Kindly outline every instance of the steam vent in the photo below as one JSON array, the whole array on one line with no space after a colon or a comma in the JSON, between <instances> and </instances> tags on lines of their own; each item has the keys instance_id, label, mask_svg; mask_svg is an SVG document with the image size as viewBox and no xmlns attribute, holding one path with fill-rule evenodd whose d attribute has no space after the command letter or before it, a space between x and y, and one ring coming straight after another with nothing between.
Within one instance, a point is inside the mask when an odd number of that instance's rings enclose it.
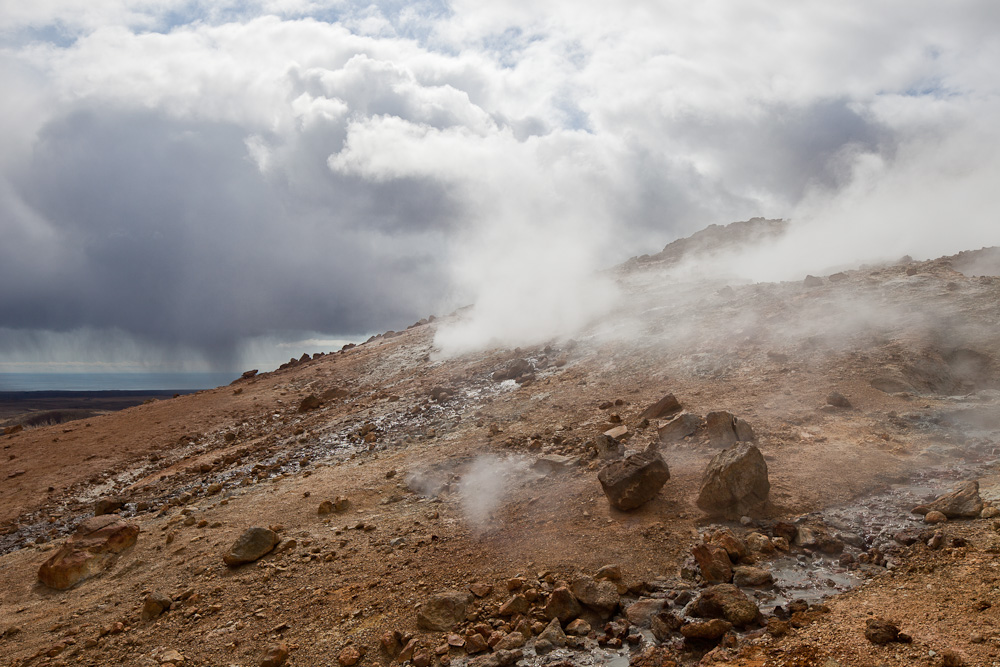
<instances>
[{"instance_id":1,"label":"steam vent","mask_svg":"<svg viewBox=\"0 0 1000 667\"><path fill-rule=\"evenodd\" d=\"M616 289L613 308L570 333L446 352L444 345L476 330L476 307L418 321L341 348L293 350L279 369L259 364L219 388L140 400L129 407L59 415L54 404L5 403L0 480L0 665L246 665L331 665L443 667L684 666L994 665L998 658L997 577L1000 422L1000 266L995 248L921 261L905 258L770 281L731 278L738 257L767 252L794 231L793 222L759 219L708 228L616 267L604 276Z\"/></svg>"}]
</instances>

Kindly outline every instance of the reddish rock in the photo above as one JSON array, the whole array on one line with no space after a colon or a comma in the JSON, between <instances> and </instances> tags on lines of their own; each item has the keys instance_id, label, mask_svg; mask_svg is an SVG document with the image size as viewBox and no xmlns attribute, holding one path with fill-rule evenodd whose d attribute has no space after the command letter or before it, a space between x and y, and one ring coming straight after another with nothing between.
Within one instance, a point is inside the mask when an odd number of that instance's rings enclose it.
<instances>
[{"instance_id":1,"label":"reddish rock","mask_svg":"<svg viewBox=\"0 0 1000 667\"><path fill-rule=\"evenodd\" d=\"M727 551L719 545L702 543L695 546L691 551L705 580L710 583L725 583L731 581L733 574L732 565Z\"/></svg>"},{"instance_id":2,"label":"reddish rock","mask_svg":"<svg viewBox=\"0 0 1000 667\"><path fill-rule=\"evenodd\" d=\"M103 515L84 520L73 535L47 560L41 566L38 573L39 581L48 586L60 590L65 590L102 571L111 563L115 556L135 544L139 533L138 526L126 522L114 515Z\"/></svg>"},{"instance_id":3,"label":"reddish rock","mask_svg":"<svg viewBox=\"0 0 1000 667\"><path fill-rule=\"evenodd\" d=\"M929 504L919 506L913 509L913 513L924 515L932 511L941 512L946 518L973 518L978 517L983 509L984 504L979 494L979 482L974 480L962 483L952 491L941 496Z\"/></svg>"},{"instance_id":4,"label":"reddish rock","mask_svg":"<svg viewBox=\"0 0 1000 667\"><path fill-rule=\"evenodd\" d=\"M551 594L543 610L545 617L549 619L558 618L561 623L568 623L580 615L582 609L578 601L569 589L565 587L557 587Z\"/></svg>"},{"instance_id":5,"label":"reddish rock","mask_svg":"<svg viewBox=\"0 0 1000 667\"><path fill-rule=\"evenodd\" d=\"M243 532L223 557L223 561L232 568L246 563L254 562L272 551L281 540L275 531L261 527L253 527Z\"/></svg>"},{"instance_id":6,"label":"reddish rock","mask_svg":"<svg viewBox=\"0 0 1000 667\"><path fill-rule=\"evenodd\" d=\"M288 646L282 642L270 647L259 662L260 667L281 667L287 660L289 653Z\"/></svg>"},{"instance_id":7,"label":"reddish rock","mask_svg":"<svg viewBox=\"0 0 1000 667\"><path fill-rule=\"evenodd\" d=\"M719 639L733 628L733 624L723 619L711 619L703 621L692 621L682 626L680 629L681 634L688 639L715 640Z\"/></svg>"}]
</instances>

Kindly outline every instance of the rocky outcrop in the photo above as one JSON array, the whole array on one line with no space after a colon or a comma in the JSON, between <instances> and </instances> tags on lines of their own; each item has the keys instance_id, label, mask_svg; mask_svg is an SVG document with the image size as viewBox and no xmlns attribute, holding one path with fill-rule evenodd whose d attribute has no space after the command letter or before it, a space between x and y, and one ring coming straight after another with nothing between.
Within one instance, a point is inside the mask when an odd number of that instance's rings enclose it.
<instances>
[{"instance_id":1,"label":"rocky outcrop","mask_svg":"<svg viewBox=\"0 0 1000 667\"><path fill-rule=\"evenodd\" d=\"M770 489L767 465L759 449L754 444L742 443L722 451L713 458L706 469L698 496L697 505L704 510L712 514L743 514L767 501Z\"/></svg>"},{"instance_id":2,"label":"rocky outcrop","mask_svg":"<svg viewBox=\"0 0 1000 667\"><path fill-rule=\"evenodd\" d=\"M656 496L670 476L669 469L659 452L654 449L649 449L627 457L623 460L614 462L604 467L598 474L598 478L609 501L615 508L627 511L641 506Z\"/></svg>"},{"instance_id":3,"label":"rocky outcrop","mask_svg":"<svg viewBox=\"0 0 1000 667\"><path fill-rule=\"evenodd\" d=\"M84 520L73 535L47 560L41 565L38 574L39 581L47 586L60 590L69 589L82 581L103 571L111 564L116 556L136 543L139 532L138 526L121 520L115 515L102 515Z\"/></svg>"},{"instance_id":4,"label":"rocky outcrop","mask_svg":"<svg viewBox=\"0 0 1000 667\"><path fill-rule=\"evenodd\" d=\"M941 512L946 518L971 518L978 517L983 510L984 504L979 494L979 482L974 480L962 483L950 492L943 495L928 504L916 507L911 511L916 514L925 515L933 511Z\"/></svg>"}]
</instances>

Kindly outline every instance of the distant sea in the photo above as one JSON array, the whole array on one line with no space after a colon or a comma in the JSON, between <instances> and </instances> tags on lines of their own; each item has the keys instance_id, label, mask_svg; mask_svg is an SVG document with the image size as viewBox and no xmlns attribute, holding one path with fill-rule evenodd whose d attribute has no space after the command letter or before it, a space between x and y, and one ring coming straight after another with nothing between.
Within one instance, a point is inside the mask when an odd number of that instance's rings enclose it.
<instances>
[{"instance_id":1,"label":"distant sea","mask_svg":"<svg viewBox=\"0 0 1000 667\"><path fill-rule=\"evenodd\" d=\"M167 372L163 373L0 373L0 391L130 391L177 391L209 389L228 384L239 377L240 373L198 372Z\"/></svg>"}]
</instances>

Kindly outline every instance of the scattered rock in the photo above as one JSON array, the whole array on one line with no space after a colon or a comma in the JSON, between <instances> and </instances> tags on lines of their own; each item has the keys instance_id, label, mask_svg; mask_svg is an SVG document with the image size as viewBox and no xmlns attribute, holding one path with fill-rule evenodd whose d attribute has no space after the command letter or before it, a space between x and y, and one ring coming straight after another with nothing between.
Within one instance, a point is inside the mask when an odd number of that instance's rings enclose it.
<instances>
[{"instance_id":1,"label":"scattered rock","mask_svg":"<svg viewBox=\"0 0 1000 667\"><path fill-rule=\"evenodd\" d=\"M931 510L924 515L924 522L928 524L935 524L942 523L947 521L946 515L939 511L935 510Z\"/></svg>"},{"instance_id":2,"label":"scattered rock","mask_svg":"<svg viewBox=\"0 0 1000 667\"><path fill-rule=\"evenodd\" d=\"M557 619L563 623L567 623L579 616L582 610L578 601L569 589L561 586L553 590L543 610L545 617L549 619Z\"/></svg>"},{"instance_id":3,"label":"scattered rock","mask_svg":"<svg viewBox=\"0 0 1000 667\"><path fill-rule=\"evenodd\" d=\"M358 663L362 657L361 651L355 645L349 645L342 649L338 656L338 662L341 667L352 667Z\"/></svg>"},{"instance_id":4,"label":"scattered rock","mask_svg":"<svg viewBox=\"0 0 1000 667\"><path fill-rule=\"evenodd\" d=\"M610 616L618 606L620 598L617 588L614 583L606 580L599 581L585 575L573 581L570 588L573 595L580 603L606 616Z\"/></svg>"},{"instance_id":5,"label":"scattered rock","mask_svg":"<svg viewBox=\"0 0 1000 667\"><path fill-rule=\"evenodd\" d=\"M683 412L658 428L658 436L661 443L666 444L671 444L682 441L685 438L694 434L704 425L704 421L700 416L687 412Z\"/></svg>"},{"instance_id":6,"label":"scattered rock","mask_svg":"<svg viewBox=\"0 0 1000 667\"><path fill-rule=\"evenodd\" d=\"M900 641L899 636L900 634L898 626L894 622L880 618L871 618L866 620L865 636L871 643L879 645Z\"/></svg>"},{"instance_id":7,"label":"scattered rock","mask_svg":"<svg viewBox=\"0 0 1000 667\"><path fill-rule=\"evenodd\" d=\"M702 621L691 621L681 626L680 631L683 636L688 639L711 640L717 640L734 628L733 624L723 619L716 618Z\"/></svg>"},{"instance_id":8,"label":"scattered rock","mask_svg":"<svg viewBox=\"0 0 1000 667\"><path fill-rule=\"evenodd\" d=\"M539 644L545 643L550 647L558 648L565 647L567 643L567 639L558 618L553 618L536 639L535 646L537 652L539 648Z\"/></svg>"},{"instance_id":9,"label":"scattered rock","mask_svg":"<svg viewBox=\"0 0 1000 667\"><path fill-rule=\"evenodd\" d=\"M300 413L311 411L320 408L322 404L321 400L315 394L311 394L303 398L298 407L297 411Z\"/></svg>"},{"instance_id":10,"label":"scattered rock","mask_svg":"<svg viewBox=\"0 0 1000 667\"><path fill-rule=\"evenodd\" d=\"M100 516L114 513L123 508L126 502L124 498L117 496L110 496L99 499L95 502L94 509L94 516Z\"/></svg>"},{"instance_id":11,"label":"scattered rock","mask_svg":"<svg viewBox=\"0 0 1000 667\"><path fill-rule=\"evenodd\" d=\"M500 616L507 617L527 613L530 606L528 601L524 595L518 594L511 598L501 606L498 612Z\"/></svg>"},{"instance_id":12,"label":"scattered rock","mask_svg":"<svg viewBox=\"0 0 1000 667\"><path fill-rule=\"evenodd\" d=\"M657 419L661 419L671 417L682 410L682 406L672 393L669 393L654 404L648 407L639 415L639 419L647 419L651 421Z\"/></svg>"},{"instance_id":13,"label":"scattered rock","mask_svg":"<svg viewBox=\"0 0 1000 667\"><path fill-rule=\"evenodd\" d=\"M497 651L512 650L520 648L526 643L526 638L521 632L513 631L506 635L494 646L494 650Z\"/></svg>"},{"instance_id":14,"label":"scattered rock","mask_svg":"<svg viewBox=\"0 0 1000 667\"><path fill-rule=\"evenodd\" d=\"M318 507L317 512L320 515L324 515L332 513L334 509L333 501L326 500L321 502Z\"/></svg>"},{"instance_id":15,"label":"scattered rock","mask_svg":"<svg viewBox=\"0 0 1000 667\"><path fill-rule=\"evenodd\" d=\"M759 587L769 585L773 583L773 575L769 571L759 567L751 566L738 566L734 568L733 582L736 586L745 587Z\"/></svg>"},{"instance_id":16,"label":"scattered rock","mask_svg":"<svg viewBox=\"0 0 1000 667\"><path fill-rule=\"evenodd\" d=\"M498 382L509 380L515 380L529 374L533 373L534 369L533 365L527 359L518 359L511 362L502 370L494 372L492 376L493 381Z\"/></svg>"},{"instance_id":17,"label":"scattered rock","mask_svg":"<svg viewBox=\"0 0 1000 667\"><path fill-rule=\"evenodd\" d=\"M80 524L73 535L47 560L41 565L38 574L39 581L47 586L60 590L65 590L102 571L113 561L115 556L124 551L136 543L139 532L138 526L123 521L115 515L104 515L86 519Z\"/></svg>"},{"instance_id":18,"label":"scattered rock","mask_svg":"<svg viewBox=\"0 0 1000 667\"><path fill-rule=\"evenodd\" d=\"M928 504L916 507L911 511L916 514L926 515L929 511L937 511L943 514L948 518L969 518L978 517L983 509L984 504L979 494L979 485L978 481L973 480L962 483L950 492L943 495Z\"/></svg>"},{"instance_id":19,"label":"scattered rock","mask_svg":"<svg viewBox=\"0 0 1000 667\"><path fill-rule=\"evenodd\" d=\"M624 609L625 616L632 625L642 628L646 628L650 627L653 617L662 612L667 602L667 600L651 598L641 598Z\"/></svg>"},{"instance_id":20,"label":"scattered rock","mask_svg":"<svg viewBox=\"0 0 1000 667\"><path fill-rule=\"evenodd\" d=\"M254 369L243 372L240 378L245 380L250 379L254 377L259 373L258 369Z\"/></svg>"},{"instance_id":21,"label":"scattered rock","mask_svg":"<svg viewBox=\"0 0 1000 667\"><path fill-rule=\"evenodd\" d=\"M755 438L752 428L747 422L726 411L709 412L705 418L705 430L710 444L714 446L728 447L738 442L751 441Z\"/></svg>"},{"instance_id":22,"label":"scattered rock","mask_svg":"<svg viewBox=\"0 0 1000 667\"><path fill-rule=\"evenodd\" d=\"M569 470L579 462L579 458L564 455L554 454L539 456L534 462L533 467L538 470L547 474L561 472Z\"/></svg>"},{"instance_id":23,"label":"scattered rock","mask_svg":"<svg viewBox=\"0 0 1000 667\"><path fill-rule=\"evenodd\" d=\"M160 616L161 614L170 609L173 600L168 596L159 592L152 592L145 598L141 615L141 621L147 621L152 620Z\"/></svg>"},{"instance_id":24,"label":"scattered rock","mask_svg":"<svg viewBox=\"0 0 1000 667\"><path fill-rule=\"evenodd\" d=\"M663 611L652 617L650 625L653 634L657 640L663 642L668 641L673 633L678 631L682 624L682 619L671 611Z\"/></svg>"},{"instance_id":25,"label":"scattered rock","mask_svg":"<svg viewBox=\"0 0 1000 667\"><path fill-rule=\"evenodd\" d=\"M514 664L523 657L523 653L519 649L509 650L500 649L491 654L480 656L469 661L468 667L507 667Z\"/></svg>"},{"instance_id":26,"label":"scattered rock","mask_svg":"<svg viewBox=\"0 0 1000 667\"><path fill-rule=\"evenodd\" d=\"M853 406L849 400L841 393L834 391L829 394L826 398L826 403L831 406L847 409L853 408Z\"/></svg>"},{"instance_id":27,"label":"scattered rock","mask_svg":"<svg viewBox=\"0 0 1000 667\"><path fill-rule=\"evenodd\" d=\"M287 660L289 653L288 646L282 642L268 648L264 655L259 662L260 667L281 667Z\"/></svg>"},{"instance_id":28,"label":"scattered rock","mask_svg":"<svg viewBox=\"0 0 1000 667\"><path fill-rule=\"evenodd\" d=\"M748 547L745 541L738 537L728 528L722 528L711 532L705 537L705 542L723 547L726 551L731 561L736 562L749 558L750 552Z\"/></svg>"},{"instance_id":29,"label":"scattered rock","mask_svg":"<svg viewBox=\"0 0 1000 667\"><path fill-rule=\"evenodd\" d=\"M612 439L616 439L622 438L627 435L629 431L627 425L621 425L605 431L603 435Z\"/></svg>"},{"instance_id":30,"label":"scattered rock","mask_svg":"<svg viewBox=\"0 0 1000 667\"><path fill-rule=\"evenodd\" d=\"M468 605L472 598L471 593L459 591L450 590L436 594L420 606L417 613L417 624L420 629L434 631L446 632L451 630L466 617Z\"/></svg>"},{"instance_id":31,"label":"scattered rock","mask_svg":"<svg viewBox=\"0 0 1000 667\"><path fill-rule=\"evenodd\" d=\"M278 534L268 528L258 527L252 527L243 532L232 545L230 549L223 557L225 564L231 567L235 567L247 563L253 562L271 552L280 541Z\"/></svg>"},{"instance_id":32,"label":"scattered rock","mask_svg":"<svg viewBox=\"0 0 1000 667\"><path fill-rule=\"evenodd\" d=\"M599 460L614 460L623 459L625 452L624 445L616 439L602 433L594 439L590 444L589 449L593 450Z\"/></svg>"},{"instance_id":33,"label":"scattered rock","mask_svg":"<svg viewBox=\"0 0 1000 667\"><path fill-rule=\"evenodd\" d=\"M730 584L719 584L705 589L700 594L695 603L695 615L705 618L723 618L738 627L744 627L757 621L760 615L759 609L737 586Z\"/></svg>"},{"instance_id":34,"label":"scattered rock","mask_svg":"<svg viewBox=\"0 0 1000 667\"><path fill-rule=\"evenodd\" d=\"M773 553L775 549L770 538L763 534L758 532L752 532L747 535L746 542L749 549L752 553L757 553L767 555Z\"/></svg>"},{"instance_id":35,"label":"scattered rock","mask_svg":"<svg viewBox=\"0 0 1000 667\"><path fill-rule=\"evenodd\" d=\"M648 449L607 465L598 473L598 478L611 505L618 509L627 511L639 507L655 497L670 476L667 464L655 449Z\"/></svg>"},{"instance_id":36,"label":"scattered rock","mask_svg":"<svg viewBox=\"0 0 1000 667\"><path fill-rule=\"evenodd\" d=\"M712 459L705 471L697 502L698 507L712 514L744 514L767 501L770 489L767 466L760 451L754 444L741 443L733 447L722 451Z\"/></svg>"},{"instance_id":37,"label":"scattered rock","mask_svg":"<svg viewBox=\"0 0 1000 667\"><path fill-rule=\"evenodd\" d=\"M965 667L967 663L964 657L954 650L946 650L941 653L943 667Z\"/></svg>"},{"instance_id":38,"label":"scattered rock","mask_svg":"<svg viewBox=\"0 0 1000 667\"><path fill-rule=\"evenodd\" d=\"M727 583L732 580L733 572L730 558L727 551L719 545L702 543L694 546L692 552L702 574L703 579L710 583Z\"/></svg>"},{"instance_id":39,"label":"scattered rock","mask_svg":"<svg viewBox=\"0 0 1000 667\"><path fill-rule=\"evenodd\" d=\"M569 623L564 632L569 635L584 637L590 633L592 628L588 622L582 619L577 619Z\"/></svg>"},{"instance_id":40,"label":"scattered rock","mask_svg":"<svg viewBox=\"0 0 1000 667\"><path fill-rule=\"evenodd\" d=\"M482 598L487 596L492 592L493 588L491 584L480 582L470 584L469 589L477 598Z\"/></svg>"}]
</instances>

